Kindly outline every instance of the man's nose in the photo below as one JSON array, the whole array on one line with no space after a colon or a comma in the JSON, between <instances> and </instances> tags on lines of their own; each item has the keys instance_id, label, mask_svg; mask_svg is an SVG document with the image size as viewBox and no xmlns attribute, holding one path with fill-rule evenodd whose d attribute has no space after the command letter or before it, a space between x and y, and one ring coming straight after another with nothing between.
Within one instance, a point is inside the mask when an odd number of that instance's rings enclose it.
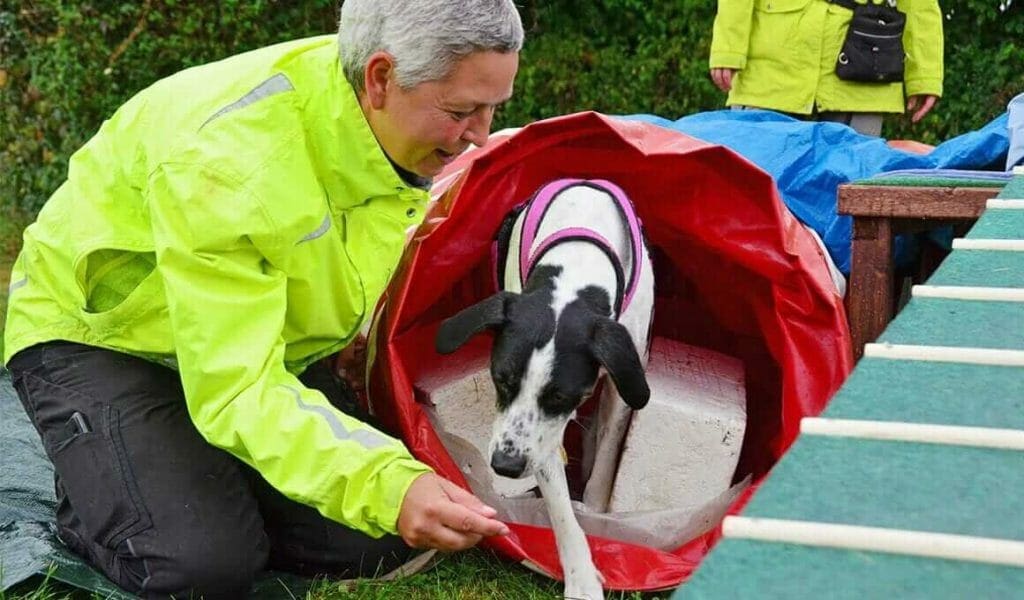
<instances>
[{"instance_id":1,"label":"man's nose","mask_svg":"<svg viewBox=\"0 0 1024 600\"><path fill-rule=\"evenodd\" d=\"M525 470L527 461L525 456L517 454L495 450L492 455L491 460L492 469L499 475L512 478L518 478L522 476Z\"/></svg>"},{"instance_id":2,"label":"man's nose","mask_svg":"<svg viewBox=\"0 0 1024 600\"><path fill-rule=\"evenodd\" d=\"M462 137L466 141L478 147L482 147L486 144L489 134L493 118L493 110L487 109L480 111L469 118L467 125Z\"/></svg>"}]
</instances>

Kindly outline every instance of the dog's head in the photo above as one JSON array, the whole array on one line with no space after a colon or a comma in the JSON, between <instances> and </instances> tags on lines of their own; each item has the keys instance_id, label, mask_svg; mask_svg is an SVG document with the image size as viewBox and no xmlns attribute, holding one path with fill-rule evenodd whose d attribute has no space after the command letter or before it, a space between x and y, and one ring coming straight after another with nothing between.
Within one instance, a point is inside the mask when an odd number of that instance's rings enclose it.
<instances>
[{"instance_id":1,"label":"dog's head","mask_svg":"<svg viewBox=\"0 0 1024 600\"><path fill-rule=\"evenodd\" d=\"M587 287L556 313L553 302L560 266L540 266L534 271L521 294L503 291L461 311L442 323L435 340L438 353L451 354L474 336L486 330L497 332L491 356L491 373L497 394L498 414L489 450L493 469L500 475L517 478L527 473L540 461L558 451L566 424L579 406L592 392L602 367L607 371L624 401L634 409L642 408L648 401L650 393L639 354L626 328L611 318L609 293L597 287Z\"/></svg>"}]
</instances>

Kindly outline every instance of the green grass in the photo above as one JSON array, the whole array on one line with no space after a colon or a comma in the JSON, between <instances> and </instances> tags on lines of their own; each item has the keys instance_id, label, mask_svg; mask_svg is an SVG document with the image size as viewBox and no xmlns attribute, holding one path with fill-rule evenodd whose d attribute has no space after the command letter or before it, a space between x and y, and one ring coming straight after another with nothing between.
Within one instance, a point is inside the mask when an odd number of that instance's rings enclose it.
<instances>
[{"instance_id":1,"label":"green grass","mask_svg":"<svg viewBox=\"0 0 1024 600\"><path fill-rule=\"evenodd\" d=\"M481 550L472 550L447 557L430 570L405 579L389 582L366 580L351 584L342 584L324 580L316 582L303 600L547 600L561 597L561 583L547 579L520 566L500 559L489 552ZM0 592L0 600L102 600L102 596L75 589L47 577L15 588L7 593ZM609 600L666 600L671 593L608 592L606 596ZM280 597L284 599L295 598L283 586Z\"/></svg>"}]
</instances>

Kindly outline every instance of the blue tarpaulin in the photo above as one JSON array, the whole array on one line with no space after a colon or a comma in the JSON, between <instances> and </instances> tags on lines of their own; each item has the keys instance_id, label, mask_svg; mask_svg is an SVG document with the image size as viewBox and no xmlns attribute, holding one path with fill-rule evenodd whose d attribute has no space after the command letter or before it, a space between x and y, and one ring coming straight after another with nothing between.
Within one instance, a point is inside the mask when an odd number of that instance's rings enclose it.
<instances>
[{"instance_id":1,"label":"blue tarpaulin","mask_svg":"<svg viewBox=\"0 0 1024 600\"><path fill-rule=\"evenodd\" d=\"M1003 170L1009 146L1008 117L1005 113L981 129L954 138L941 144L928 154L920 155L892 148L882 139L859 134L847 126L835 123L801 121L772 111L750 110L739 111L723 110L696 114L673 121L653 115L631 115L623 118L650 122L714 144L725 146L743 156L771 175L776 181L781 197L794 215L814 230L823 240L837 266L844 274L849 272L851 227L851 218L836 214L836 195L839 184L868 178L887 171L910 169L986 169Z\"/></svg>"}]
</instances>

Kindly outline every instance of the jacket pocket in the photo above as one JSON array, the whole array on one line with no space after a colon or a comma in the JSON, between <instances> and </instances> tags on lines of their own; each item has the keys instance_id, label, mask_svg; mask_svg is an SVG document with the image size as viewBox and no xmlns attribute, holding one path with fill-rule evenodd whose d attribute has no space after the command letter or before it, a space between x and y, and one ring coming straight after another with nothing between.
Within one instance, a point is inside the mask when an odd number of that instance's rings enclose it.
<instances>
[{"instance_id":1,"label":"jacket pocket","mask_svg":"<svg viewBox=\"0 0 1024 600\"><path fill-rule=\"evenodd\" d=\"M812 0L757 0L755 6L756 10L767 13L782 13L798 11L803 9L809 5Z\"/></svg>"},{"instance_id":2,"label":"jacket pocket","mask_svg":"<svg viewBox=\"0 0 1024 600\"><path fill-rule=\"evenodd\" d=\"M80 309L80 317L95 331L124 328L132 318L147 310L159 309L152 303L159 298L160 279L156 271L155 253L151 251L133 250L110 247L92 249L81 254L75 262L74 269L77 284L83 297L83 303Z\"/></svg>"},{"instance_id":3,"label":"jacket pocket","mask_svg":"<svg viewBox=\"0 0 1024 600\"><path fill-rule=\"evenodd\" d=\"M153 525L145 508L128 460L120 430L118 411L111 406L104 406L91 415L75 412L60 429L50 436L51 446L49 451L62 487L73 512L94 542L113 548L127 538L149 529Z\"/></svg>"}]
</instances>

